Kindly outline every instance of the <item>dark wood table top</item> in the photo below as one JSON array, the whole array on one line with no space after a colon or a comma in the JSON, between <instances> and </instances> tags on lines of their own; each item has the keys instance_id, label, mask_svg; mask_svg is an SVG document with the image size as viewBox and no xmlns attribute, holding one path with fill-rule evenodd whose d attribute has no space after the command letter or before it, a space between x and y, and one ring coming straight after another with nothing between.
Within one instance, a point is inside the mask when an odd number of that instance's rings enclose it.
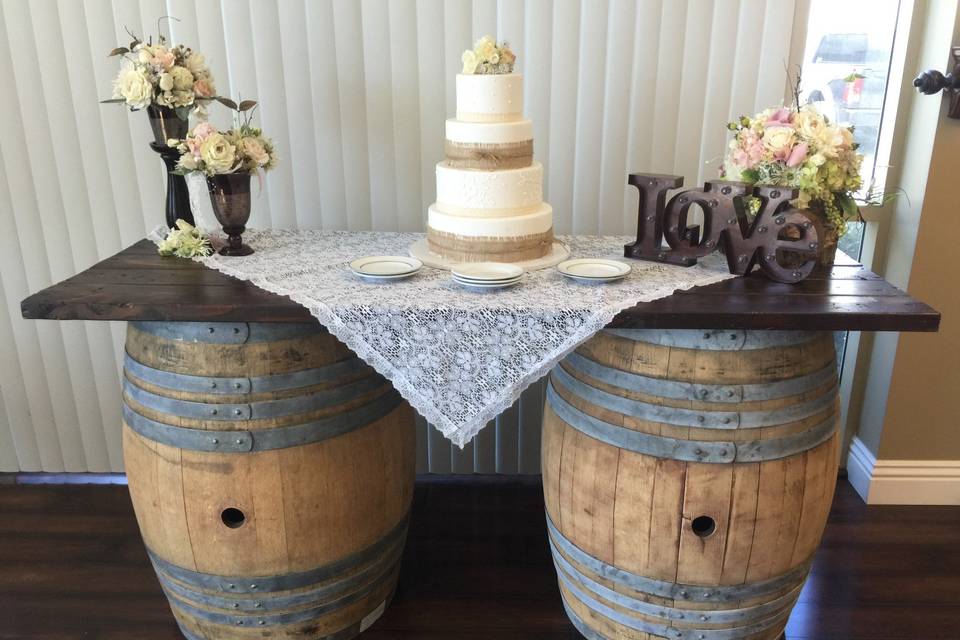
<instances>
[{"instance_id":1,"label":"dark wood table top","mask_svg":"<svg viewBox=\"0 0 960 640\"><path fill-rule=\"evenodd\" d=\"M683 291L657 301L639 304L618 314L611 326L642 328L684 329L789 329L891 331L937 331L940 313L846 258L834 268L829 278L809 279L795 286L771 282L758 274ZM21 305L23 316L30 319L85 320L136 320L266 322L306 322L315 320L306 309L286 297L271 293L190 260L159 257L153 243L143 240L75 276L26 298Z\"/></svg>"}]
</instances>

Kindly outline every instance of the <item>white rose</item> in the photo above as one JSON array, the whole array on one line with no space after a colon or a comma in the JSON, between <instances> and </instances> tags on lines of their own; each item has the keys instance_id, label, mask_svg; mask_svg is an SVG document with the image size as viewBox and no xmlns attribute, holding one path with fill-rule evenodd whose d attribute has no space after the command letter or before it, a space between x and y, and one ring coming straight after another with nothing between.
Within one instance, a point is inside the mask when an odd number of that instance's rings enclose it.
<instances>
[{"instance_id":1,"label":"white rose","mask_svg":"<svg viewBox=\"0 0 960 640\"><path fill-rule=\"evenodd\" d=\"M123 98L129 106L135 109L143 108L150 105L153 95L153 87L143 70L129 66L122 69L114 83L114 97Z\"/></svg>"},{"instance_id":2,"label":"white rose","mask_svg":"<svg viewBox=\"0 0 960 640\"><path fill-rule=\"evenodd\" d=\"M194 79L193 74L186 68L179 66L174 66L170 72L173 82L173 89L180 91L188 91L192 90Z\"/></svg>"},{"instance_id":3,"label":"white rose","mask_svg":"<svg viewBox=\"0 0 960 640\"><path fill-rule=\"evenodd\" d=\"M214 133L207 137L201 145L200 150L201 158L206 166L206 173L210 175L227 173L232 169L235 162L235 147L229 143L223 135L219 133Z\"/></svg>"},{"instance_id":4,"label":"white rose","mask_svg":"<svg viewBox=\"0 0 960 640\"><path fill-rule=\"evenodd\" d=\"M149 64L153 57L153 52L151 48L145 44L141 44L137 49L138 61L144 64Z\"/></svg>"},{"instance_id":5,"label":"white rose","mask_svg":"<svg viewBox=\"0 0 960 640\"><path fill-rule=\"evenodd\" d=\"M477 57L474 52L470 50L465 50L462 56L462 61L463 65L462 72L464 74L471 74L475 73L478 63Z\"/></svg>"},{"instance_id":6,"label":"white rose","mask_svg":"<svg viewBox=\"0 0 960 640\"><path fill-rule=\"evenodd\" d=\"M795 123L801 137L811 141L816 139L819 132L825 124L823 117L815 110L811 107L806 107L799 112L796 117Z\"/></svg>"},{"instance_id":7,"label":"white rose","mask_svg":"<svg viewBox=\"0 0 960 640\"><path fill-rule=\"evenodd\" d=\"M172 73L164 73L160 75L159 82L159 86L161 90L166 91L171 91L174 86L174 79Z\"/></svg>"},{"instance_id":8,"label":"white rose","mask_svg":"<svg viewBox=\"0 0 960 640\"><path fill-rule=\"evenodd\" d=\"M763 140L764 146L769 150L773 152L793 147L796 137L793 129L789 127L769 127L764 130Z\"/></svg>"}]
</instances>

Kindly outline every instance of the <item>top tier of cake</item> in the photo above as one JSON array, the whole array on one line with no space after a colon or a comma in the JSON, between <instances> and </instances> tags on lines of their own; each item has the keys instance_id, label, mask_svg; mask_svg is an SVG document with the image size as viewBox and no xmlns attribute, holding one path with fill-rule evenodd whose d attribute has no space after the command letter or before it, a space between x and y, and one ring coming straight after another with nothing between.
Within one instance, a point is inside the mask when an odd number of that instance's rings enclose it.
<instances>
[{"instance_id":1,"label":"top tier of cake","mask_svg":"<svg viewBox=\"0 0 960 640\"><path fill-rule=\"evenodd\" d=\"M522 74L486 74L474 75L458 74L456 78L456 119L463 122L509 122L523 120L523 91Z\"/></svg>"}]
</instances>

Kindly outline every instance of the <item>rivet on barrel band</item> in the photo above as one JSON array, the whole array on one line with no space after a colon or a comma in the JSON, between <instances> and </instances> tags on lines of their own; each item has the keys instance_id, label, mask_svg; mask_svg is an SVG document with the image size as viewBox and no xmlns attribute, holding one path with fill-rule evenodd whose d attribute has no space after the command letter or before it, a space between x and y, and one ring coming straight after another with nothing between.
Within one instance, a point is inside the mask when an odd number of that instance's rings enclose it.
<instances>
[{"instance_id":1,"label":"rivet on barrel band","mask_svg":"<svg viewBox=\"0 0 960 640\"><path fill-rule=\"evenodd\" d=\"M251 377L213 377L174 373L151 367L139 362L127 353L124 359L124 368L127 373L144 382L171 390L226 395L232 395L296 389L331 381L369 369L363 361L355 357L320 367L302 370L290 373Z\"/></svg>"},{"instance_id":2,"label":"rivet on barrel band","mask_svg":"<svg viewBox=\"0 0 960 640\"><path fill-rule=\"evenodd\" d=\"M768 383L756 384L721 385L686 382L645 376L600 364L577 352L573 352L564 359L564 364L575 370L606 384L628 390L671 399L683 399L722 403L739 403L784 398L810 391L826 384L836 376L836 366L831 363L819 371L806 375Z\"/></svg>"},{"instance_id":3,"label":"rivet on barrel band","mask_svg":"<svg viewBox=\"0 0 960 640\"><path fill-rule=\"evenodd\" d=\"M133 384L128 379L123 381L123 392L140 405L154 410L184 418L231 421L266 419L299 414L317 410L347 402L361 395L387 385L382 376L376 375L333 388L284 399L237 404L223 403L208 403L188 401L155 394Z\"/></svg>"},{"instance_id":4,"label":"rivet on barrel band","mask_svg":"<svg viewBox=\"0 0 960 640\"><path fill-rule=\"evenodd\" d=\"M148 548L148 554L155 567L176 580L196 587L226 593L247 594L298 589L327 580L354 567L367 563L374 559L395 544L402 542L405 538L409 519L409 512L397 525L372 545L334 562L308 571L270 576L222 576L194 571L171 563L161 558ZM251 584L257 584L256 589L249 588Z\"/></svg>"},{"instance_id":5,"label":"rivet on barrel band","mask_svg":"<svg viewBox=\"0 0 960 640\"><path fill-rule=\"evenodd\" d=\"M391 390L359 408L330 417L280 428L251 431L223 430L206 430L174 426L152 420L136 412L124 403L123 412L124 420L131 429L147 439L179 448L200 451L236 452L240 453L280 449L325 440L363 427L387 415L402 403L402 398L395 390Z\"/></svg>"},{"instance_id":6,"label":"rivet on barrel band","mask_svg":"<svg viewBox=\"0 0 960 640\"><path fill-rule=\"evenodd\" d=\"M602 578L615 582L631 590L671 599L694 602L735 602L757 598L778 592L792 585L802 583L810 568L810 560L774 578L738 585L718 586L712 587L693 585L662 581L632 573L608 564L592 556L575 545L561 534L547 514L546 518L550 544L555 555L558 549L575 562L589 569Z\"/></svg>"}]
</instances>

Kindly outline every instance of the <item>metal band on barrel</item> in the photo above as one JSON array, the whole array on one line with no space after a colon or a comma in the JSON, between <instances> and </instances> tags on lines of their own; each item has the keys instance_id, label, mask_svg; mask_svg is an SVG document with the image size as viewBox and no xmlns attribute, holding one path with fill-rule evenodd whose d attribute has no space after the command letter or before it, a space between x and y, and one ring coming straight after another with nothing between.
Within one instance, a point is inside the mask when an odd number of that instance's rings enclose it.
<instances>
[{"instance_id":1,"label":"metal band on barrel","mask_svg":"<svg viewBox=\"0 0 960 640\"><path fill-rule=\"evenodd\" d=\"M692 620L704 624L736 624L743 625L768 619L772 616L787 612L797 598L802 587L802 578L793 589L774 599L754 606L731 609L698 609L671 607L634 598L609 588L580 571L557 552L554 546L553 551L553 559L558 572L563 574L592 595L644 616L660 619L665 623Z\"/></svg>"},{"instance_id":2,"label":"metal band on barrel","mask_svg":"<svg viewBox=\"0 0 960 640\"><path fill-rule=\"evenodd\" d=\"M185 418L224 421L241 421L276 418L306 413L342 404L379 388L385 387L387 383L382 376L375 375L333 388L276 400L241 403L210 403L189 401L156 394L146 390L124 379L123 384L123 392L138 404L153 410Z\"/></svg>"},{"instance_id":3,"label":"metal band on barrel","mask_svg":"<svg viewBox=\"0 0 960 640\"><path fill-rule=\"evenodd\" d=\"M671 330L667 331L656 329L624 329L612 328L601 330L605 333L634 341L654 344L660 346L713 351L730 351L751 350L798 345L816 340L818 332L804 331L754 331L732 330Z\"/></svg>"},{"instance_id":4,"label":"metal band on barrel","mask_svg":"<svg viewBox=\"0 0 960 640\"><path fill-rule=\"evenodd\" d=\"M822 413L835 403L835 394L825 393L805 402L793 404L777 409L754 411L710 411L673 407L644 402L615 394L590 386L567 372L561 365L553 369L552 376L573 393L593 404L608 410L648 421L675 425L724 430L761 428L780 425L801 420Z\"/></svg>"},{"instance_id":5,"label":"metal band on barrel","mask_svg":"<svg viewBox=\"0 0 960 640\"><path fill-rule=\"evenodd\" d=\"M183 449L212 452L227 452L244 453L279 449L317 442L341 435L368 425L389 414L403 402L397 390L392 389L362 406L340 414L304 423L279 428L256 430L209 430L181 427L155 421L136 412L125 403L123 407L124 421L133 431L150 440Z\"/></svg>"},{"instance_id":6,"label":"metal band on barrel","mask_svg":"<svg viewBox=\"0 0 960 640\"><path fill-rule=\"evenodd\" d=\"M836 417L832 415L826 420L804 432L773 439L740 442L683 440L644 433L606 422L585 413L570 404L556 391L552 376L547 389L547 403L557 416L573 428L589 436L613 446L656 457L693 462L717 463L753 462L783 458L811 449L830 438L836 427Z\"/></svg>"},{"instance_id":7,"label":"metal band on barrel","mask_svg":"<svg viewBox=\"0 0 960 640\"><path fill-rule=\"evenodd\" d=\"M137 321L131 323L137 330L161 338L175 341L220 344L241 344L300 338L327 333L326 329L319 324L307 323L277 323L179 322Z\"/></svg>"},{"instance_id":8,"label":"metal band on barrel","mask_svg":"<svg viewBox=\"0 0 960 640\"><path fill-rule=\"evenodd\" d=\"M722 603L753 599L776 593L790 586L802 583L810 568L810 560L774 578L740 585L712 586L691 585L664 581L635 574L605 563L584 551L574 544L560 532L547 514L546 519L550 544L555 555L558 549L575 562L586 567L602 578L612 581L632 590L670 599L700 603Z\"/></svg>"},{"instance_id":9,"label":"metal band on barrel","mask_svg":"<svg viewBox=\"0 0 960 640\"><path fill-rule=\"evenodd\" d=\"M152 385L178 391L226 395L233 395L297 389L335 380L369 370L369 366L356 357L322 366L288 373L251 377L221 377L199 376L172 372L154 368L135 360L129 353L125 353L124 368L126 372L143 381Z\"/></svg>"},{"instance_id":10,"label":"metal band on barrel","mask_svg":"<svg viewBox=\"0 0 960 640\"><path fill-rule=\"evenodd\" d=\"M588 608L594 612L622 626L641 632L678 640L740 640L770 628L782 621L777 616L758 623L725 629L679 628L672 625L656 624L632 617L600 602L574 584L572 580L562 573L558 572L559 581Z\"/></svg>"},{"instance_id":11,"label":"metal band on barrel","mask_svg":"<svg viewBox=\"0 0 960 640\"><path fill-rule=\"evenodd\" d=\"M737 403L769 400L794 396L816 389L836 379L837 371L833 362L815 373L778 381L758 384L731 384L725 385L696 383L649 377L601 364L577 352L572 352L563 361L569 367L601 382L627 390L665 398L720 403Z\"/></svg>"},{"instance_id":12,"label":"metal band on barrel","mask_svg":"<svg viewBox=\"0 0 960 640\"><path fill-rule=\"evenodd\" d=\"M179 566L161 558L151 550L147 549L150 559L158 573L162 572L175 580L199 589L204 589L221 593L248 594L283 591L301 588L327 581L353 568L373 561L392 547L404 541L409 521L409 512L381 538L369 546L334 562L307 571L269 576L223 576L195 571Z\"/></svg>"}]
</instances>

